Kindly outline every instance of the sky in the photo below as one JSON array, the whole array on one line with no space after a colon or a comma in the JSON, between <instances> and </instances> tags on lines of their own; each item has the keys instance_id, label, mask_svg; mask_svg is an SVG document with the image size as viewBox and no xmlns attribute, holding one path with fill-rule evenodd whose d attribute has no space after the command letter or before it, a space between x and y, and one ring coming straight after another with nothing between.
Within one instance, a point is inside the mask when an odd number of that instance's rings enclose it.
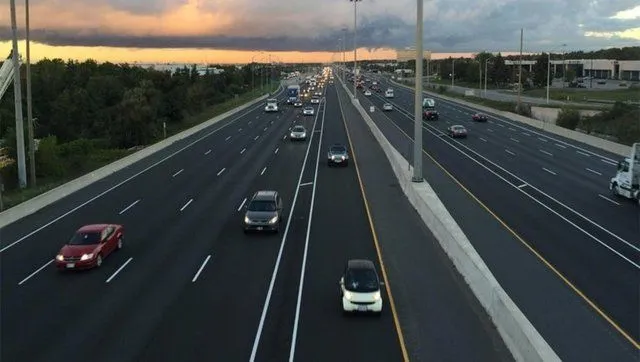
<instances>
[{"instance_id":1,"label":"sky","mask_svg":"<svg viewBox=\"0 0 640 362\"><path fill-rule=\"evenodd\" d=\"M346 0L30 0L31 48L32 59L50 58L95 59L99 61L140 62L242 63L256 61L302 62L335 61L341 58L340 48L343 42L347 51L346 60L353 59L354 23L354 3ZM587 50L636 45L640 44L640 2L632 0L424 0L424 48L444 57L457 53L466 55L483 51L515 52L520 48L520 28L524 29L524 52ZM415 45L416 0L364 0L357 2L357 42L359 59L395 59L395 49ZM4 0L0 9L0 52L8 54L11 47L11 27L9 1ZM25 0L16 0L19 37L24 38ZM20 42L20 50L24 51L24 42Z\"/></svg>"}]
</instances>

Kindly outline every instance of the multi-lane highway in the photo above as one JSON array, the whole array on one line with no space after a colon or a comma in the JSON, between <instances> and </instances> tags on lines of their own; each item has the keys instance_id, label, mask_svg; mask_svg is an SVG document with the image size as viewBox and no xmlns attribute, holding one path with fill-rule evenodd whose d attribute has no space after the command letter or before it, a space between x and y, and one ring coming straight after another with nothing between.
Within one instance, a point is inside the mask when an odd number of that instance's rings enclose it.
<instances>
[{"instance_id":1,"label":"multi-lane highway","mask_svg":"<svg viewBox=\"0 0 640 362\"><path fill-rule=\"evenodd\" d=\"M618 337L620 349L636 354L640 332L640 287L640 214L634 203L612 197L608 190L608 179L614 175L618 156L502 118L490 116L487 123L475 123L470 119L476 110L436 97L440 120L423 122L424 149L426 162L436 162L463 186L479 203L517 237L517 242L534 252L535 258L563 281L564 287L581 300L580 308L591 311L591 317L603 321L603 328ZM385 99L383 94L374 93L368 97L359 92L359 98L364 107L376 106L374 120L402 154L409 154L413 137L413 91L383 81L383 88L395 88L395 99ZM445 135L446 128L455 124L464 125L469 131L468 139L454 140ZM482 258L503 263L513 263L508 254L498 255L499 251L485 251L478 245ZM394 104L394 110L382 113L382 105L387 102ZM557 297L555 290L547 290L547 302ZM492 238L490 233L483 238Z\"/></svg>"},{"instance_id":2,"label":"multi-lane highway","mask_svg":"<svg viewBox=\"0 0 640 362\"><path fill-rule=\"evenodd\" d=\"M371 360L400 361L409 354L413 360L455 357L469 360L481 355L490 360L509 360L508 352L448 260L438 256L425 267L418 250L390 251L391 271L383 286L384 312L380 318L344 318L339 308L338 281L346 261L351 258L370 258L384 276L378 257L379 244L391 244L388 230L415 230L405 236L404 244L435 248L436 243L403 198L393 193L394 211L385 210L380 200L391 195L373 195L371 212L367 212L364 190L354 167L328 168L324 158L331 143L350 144L336 88L329 86L314 116L303 116L298 108L285 107L281 113L264 113L260 103L121 171L0 230L1 314L1 361L197 361L205 359L226 360ZM58 272L53 265L53 257L78 227L93 223L119 223L125 226L124 248L106 259L100 268L84 272ZM241 226L244 205L256 190L277 189L284 200L286 221L278 235L244 235ZM294 124L302 124L310 131L308 141L292 143L286 133ZM382 180L392 177L390 169L374 164L382 161L362 153L369 170L376 169ZM399 286L398 313L391 307L391 289L395 282ZM404 343L398 320L407 321L408 343ZM438 273L421 284L422 274ZM439 290L429 293L429 285L436 285ZM386 221L388 213L398 218ZM413 320L425 325L410 325Z\"/></svg>"}]
</instances>

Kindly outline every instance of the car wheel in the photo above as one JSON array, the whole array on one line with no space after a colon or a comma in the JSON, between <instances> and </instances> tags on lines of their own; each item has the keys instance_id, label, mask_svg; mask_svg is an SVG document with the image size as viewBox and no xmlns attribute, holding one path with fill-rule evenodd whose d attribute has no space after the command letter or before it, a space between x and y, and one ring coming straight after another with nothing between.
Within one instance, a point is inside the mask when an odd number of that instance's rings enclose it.
<instances>
[{"instance_id":1,"label":"car wheel","mask_svg":"<svg viewBox=\"0 0 640 362\"><path fill-rule=\"evenodd\" d=\"M612 188L612 194L617 197L618 195L619 197L619 189L617 184L614 184Z\"/></svg>"},{"instance_id":2,"label":"car wheel","mask_svg":"<svg viewBox=\"0 0 640 362\"><path fill-rule=\"evenodd\" d=\"M96 267L98 267L98 268L102 265L103 261L102 255L100 254L98 254L96 258Z\"/></svg>"},{"instance_id":3,"label":"car wheel","mask_svg":"<svg viewBox=\"0 0 640 362\"><path fill-rule=\"evenodd\" d=\"M119 250L123 248L123 238L122 236L118 238L117 245L117 250Z\"/></svg>"}]
</instances>

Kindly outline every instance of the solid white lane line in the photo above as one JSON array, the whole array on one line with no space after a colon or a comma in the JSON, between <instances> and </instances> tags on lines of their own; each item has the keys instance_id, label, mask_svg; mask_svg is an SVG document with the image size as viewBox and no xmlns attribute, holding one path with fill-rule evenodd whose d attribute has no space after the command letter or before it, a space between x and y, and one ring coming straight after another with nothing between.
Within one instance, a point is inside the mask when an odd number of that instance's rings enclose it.
<instances>
[{"instance_id":1,"label":"solid white lane line","mask_svg":"<svg viewBox=\"0 0 640 362\"><path fill-rule=\"evenodd\" d=\"M283 236L269 286L263 307L257 331L255 337L250 358L250 362L255 362L255 360L261 336L269 306L279 267L281 261L289 230L292 218L294 214L296 203L300 188L299 186L302 181L302 179L308 158L314 135L313 132L307 145L307 148L299 176L292 203L292 205ZM315 117L314 123L312 127L314 130L318 117L319 112Z\"/></svg>"},{"instance_id":2,"label":"solid white lane line","mask_svg":"<svg viewBox=\"0 0 640 362\"><path fill-rule=\"evenodd\" d=\"M174 177L175 177L182 173L184 170L185 169L182 169L178 171L171 176Z\"/></svg>"},{"instance_id":3,"label":"solid white lane line","mask_svg":"<svg viewBox=\"0 0 640 362\"><path fill-rule=\"evenodd\" d=\"M575 152L582 155L583 155L587 157L591 157L591 155L585 152L579 151L579 150Z\"/></svg>"},{"instance_id":4,"label":"solid white lane line","mask_svg":"<svg viewBox=\"0 0 640 362\"><path fill-rule=\"evenodd\" d=\"M238 208L237 211L240 211L243 207L245 204L247 200L247 198L244 198L242 202Z\"/></svg>"},{"instance_id":5,"label":"solid white lane line","mask_svg":"<svg viewBox=\"0 0 640 362\"><path fill-rule=\"evenodd\" d=\"M305 182L307 183L303 183L299 185L300 187L305 186L313 185L315 183L313 182Z\"/></svg>"},{"instance_id":6,"label":"solid white lane line","mask_svg":"<svg viewBox=\"0 0 640 362\"><path fill-rule=\"evenodd\" d=\"M277 154L279 150L279 148L276 148L274 152L274 154Z\"/></svg>"},{"instance_id":7,"label":"solid white lane line","mask_svg":"<svg viewBox=\"0 0 640 362\"><path fill-rule=\"evenodd\" d=\"M518 186L516 187L520 189L521 189L529 185L525 183L523 184L522 184Z\"/></svg>"},{"instance_id":8,"label":"solid white lane line","mask_svg":"<svg viewBox=\"0 0 640 362\"><path fill-rule=\"evenodd\" d=\"M566 149L567 147L561 144L557 143L555 143L555 147L556 146L560 148Z\"/></svg>"},{"instance_id":9,"label":"solid white lane line","mask_svg":"<svg viewBox=\"0 0 640 362\"><path fill-rule=\"evenodd\" d=\"M202 264L199 269L194 276L192 280L192 283L196 281L202 271L207 264L211 257L211 255L208 255Z\"/></svg>"},{"instance_id":10,"label":"solid white lane line","mask_svg":"<svg viewBox=\"0 0 640 362\"><path fill-rule=\"evenodd\" d=\"M229 141L227 140L231 139L231 136L229 136L225 138L225 141Z\"/></svg>"},{"instance_id":11,"label":"solid white lane line","mask_svg":"<svg viewBox=\"0 0 640 362\"><path fill-rule=\"evenodd\" d=\"M221 176L220 175L225 172L226 168L222 168L217 174L217 176Z\"/></svg>"},{"instance_id":12,"label":"solid white lane line","mask_svg":"<svg viewBox=\"0 0 640 362\"><path fill-rule=\"evenodd\" d=\"M542 168L543 170L553 175L557 175L556 173L546 168Z\"/></svg>"},{"instance_id":13,"label":"solid white lane line","mask_svg":"<svg viewBox=\"0 0 640 362\"><path fill-rule=\"evenodd\" d=\"M539 150L540 152L546 154L550 156L553 156L553 154L547 151L540 149Z\"/></svg>"},{"instance_id":14,"label":"solid white lane line","mask_svg":"<svg viewBox=\"0 0 640 362\"><path fill-rule=\"evenodd\" d=\"M617 202L603 195L599 194L598 195L598 196L618 206L620 206L620 203Z\"/></svg>"},{"instance_id":15,"label":"solid white lane line","mask_svg":"<svg viewBox=\"0 0 640 362\"><path fill-rule=\"evenodd\" d=\"M487 142L487 140L481 137L479 137L480 140L484 142Z\"/></svg>"},{"instance_id":16,"label":"solid white lane line","mask_svg":"<svg viewBox=\"0 0 640 362\"><path fill-rule=\"evenodd\" d=\"M189 201L180 208L180 212L184 211L193 201L193 199L190 199Z\"/></svg>"},{"instance_id":17,"label":"solid white lane line","mask_svg":"<svg viewBox=\"0 0 640 362\"><path fill-rule=\"evenodd\" d=\"M50 260L42 266L18 283L18 285L21 285L27 281L34 276L43 269L49 265L54 262L55 259L52 259Z\"/></svg>"},{"instance_id":18,"label":"solid white lane line","mask_svg":"<svg viewBox=\"0 0 640 362\"><path fill-rule=\"evenodd\" d=\"M514 138L509 138L513 141L519 143L520 141Z\"/></svg>"},{"instance_id":19,"label":"solid white lane line","mask_svg":"<svg viewBox=\"0 0 640 362\"><path fill-rule=\"evenodd\" d=\"M507 149L505 149L505 152L515 156L516 154L513 152Z\"/></svg>"},{"instance_id":20,"label":"solid white lane line","mask_svg":"<svg viewBox=\"0 0 640 362\"><path fill-rule=\"evenodd\" d=\"M207 155L211 153L211 149L208 150L203 154Z\"/></svg>"},{"instance_id":21,"label":"solid white lane line","mask_svg":"<svg viewBox=\"0 0 640 362\"><path fill-rule=\"evenodd\" d=\"M133 258L131 257L119 268L107 279L105 283L110 283L119 273L121 271L131 262Z\"/></svg>"},{"instance_id":22,"label":"solid white lane line","mask_svg":"<svg viewBox=\"0 0 640 362\"><path fill-rule=\"evenodd\" d=\"M591 169L590 168L586 168L586 170L600 176L603 174L599 172Z\"/></svg>"},{"instance_id":23,"label":"solid white lane line","mask_svg":"<svg viewBox=\"0 0 640 362\"><path fill-rule=\"evenodd\" d=\"M313 215L317 181L318 171L322 141L326 109L326 103L324 103L324 109L320 131L318 149L314 177L308 220L303 255L299 284L294 324L292 334L289 358L289 362L293 362L294 360L300 314L301 312L302 297L306 267L312 221Z\"/></svg>"},{"instance_id":24,"label":"solid white lane line","mask_svg":"<svg viewBox=\"0 0 640 362\"><path fill-rule=\"evenodd\" d=\"M258 134L255 138L254 136L254 140L256 140L260 137L259 136Z\"/></svg>"},{"instance_id":25,"label":"solid white lane line","mask_svg":"<svg viewBox=\"0 0 640 362\"><path fill-rule=\"evenodd\" d=\"M243 154L246 150L246 148L243 148L240 152L240 154Z\"/></svg>"},{"instance_id":26,"label":"solid white lane line","mask_svg":"<svg viewBox=\"0 0 640 362\"><path fill-rule=\"evenodd\" d=\"M261 172L260 175L263 175L265 172L267 168L268 167L264 167Z\"/></svg>"},{"instance_id":27,"label":"solid white lane line","mask_svg":"<svg viewBox=\"0 0 640 362\"><path fill-rule=\"evenodd\" d=\"M139 202L142 200L140 198L129 205L119 212L120 216L121 215L133 207Z\"/></svg>"}]
</instances>

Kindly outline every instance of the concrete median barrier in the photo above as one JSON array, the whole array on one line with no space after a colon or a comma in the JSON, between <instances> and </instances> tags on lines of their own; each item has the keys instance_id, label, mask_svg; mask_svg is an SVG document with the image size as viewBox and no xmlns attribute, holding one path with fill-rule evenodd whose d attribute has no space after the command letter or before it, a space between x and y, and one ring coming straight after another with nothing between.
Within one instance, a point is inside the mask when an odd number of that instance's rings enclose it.
<instances>
[{"instance_id":1,"label":"concrete median barrier","mask_svg":"<svg viewBox=\"0 0 640 362\"><path fill-rule=\"evenodd\" d=\"M380 144L389 161L403 191L426 225L434 235L487 313L490 317L516 361L561 361L557 355L500 285L464 233L457 223L440 200L435 192L427 182L415 183L411 182L412 167L408 167L408 162L392 145L358 101L351 101L361 115L376 139ZM353 96L341 81L344 92Z\"/></svg>"},{"instance_id":2,"label":"concrete median barrier","mask_svg":"<svg viewBox=\"0 0 640 362\"><path fill-rule=\"evenodd\" d=\"M0 228L4 227L49 205L93 183L117 172L181 140L191 136L215 124L228 117L243 111L265 100L270 95L264 95L253 100L206 121L200 124L144 148L134 153L55 188L0 213ZM279 87L276 93L280 92L283 88Z\"/></svg>"}]
</instances>

